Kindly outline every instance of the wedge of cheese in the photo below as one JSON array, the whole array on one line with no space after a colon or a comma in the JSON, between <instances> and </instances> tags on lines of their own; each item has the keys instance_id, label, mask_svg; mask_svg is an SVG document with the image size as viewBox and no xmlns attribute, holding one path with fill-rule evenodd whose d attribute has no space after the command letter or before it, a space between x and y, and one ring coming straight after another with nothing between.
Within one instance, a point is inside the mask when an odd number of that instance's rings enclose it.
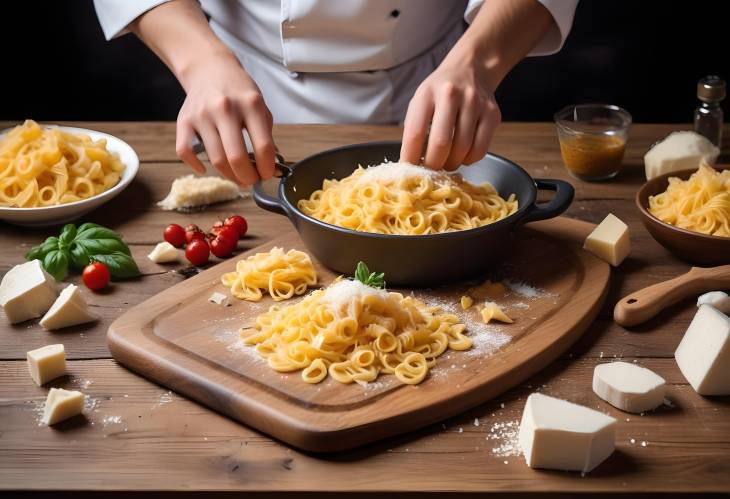
<instances>
[{"instance_id":1,"label":"wedge of cheese","mask_svg":"<svg viewBox=\"0 0 730 499\"><path fill-rule=\"evenodd\" d=\"M589 234L584 243L584 248L613 266L618 266L630 254L630 242L628 226L622 221L614 215L609 213L603 221Z\"/></svg>"},{"instance_id":2,"label":"wedge of cheese","mask_svg":"<svg viewBox=\"0 0 730 499\"><path fill-rule=\"evenodd\" d=\"M588 472L592 470L613 453L615 446L615 419L600 412L572 403L538 393L532 393L527 400L520 425L519 442L529 467Z\"/></svg>"},{"instance_id":3,"label":"wedge of cheese","mask_svg":"<svg viewBox=\"0 0 730 499\"><path fill-rule=\"evenodd\" d=\"M705 137L693 131L678 131L670 134L663 140L654 145L646 154L644 158L645 166L645 172L647 180L670 172L687 169L697 169L702 161L713 166L721 151Z\"/></svg>"},{"instance_id":4,"label":"wedge of cheese","mask_svg":"<svg viewBox=\"0 0 730 499\"><path fill-rule=\"evenodd\" d=\"M595 367L592 385L593 391L601 398L613 406L626 412L639 413L654 409L663 403L666 384L664 379L649 369L630 363L620 361L600 364Z\"/></svg>"},{"instance_id":5,"label":"wedge of cheese","mask_svg":"<svg viewBox=\"0 0 730 499\"><path fill-rule=\"evenodd\" d=\"M14 267L7 272L0 283L0 305L3 309L6 316L11 323L17 323L41 316L49 309L58 296L59 291L55 279L43 269L39 260L34 260Z\"/></svg>"},{"instance_id":6,"label":"wedge of cheese","mask_svg":"<svg viewBox=\"0 0 730 499\"><path fill-rule=\"evenodd\" d=\"M48 382L65 374L66 373L65 350L63 344L52 344L27 352L27 361L30 374L35 383L40 386Z\"/></svg>"},{"instance_id":7,"label":"wedge of cheese","mask_svg":"<svg viewBox=\"0 0 730 499\"><path fill-rule=\"evenodd\" d=\"M96 316L88 311L88 307L78 287L70 283L61 293L41 320L40 323L43 328L47 330L52 330L81 324L97 320Z\"/></svg>"},{"instance_id":8,"label":"wedge of cheese","mask_svg":"<svg viewBox=\"0 0 730 499\"><path fill-rule=\"evenodd\" d=\"M167 263L179 261L179 250L168 242L164 241L157 244L153 250L148 254L148 258L155 263Z\"/></svg>"},{"instance_id":9,"label":"wedge of cheese","mask_svg":"<svg viewBox=\"0 0 730 499\"><path fill-rule=\"evenodd\" d=\"M242 195L238 185L228 180L218 177L211 176L199 177L190 175L174 179L170 192L166 198L156 204L164 210L177 210L202 206L238 198Z\"/></svg>"},{"instance_id":10,"label":"wedge of cheese","mask_svg":"<svg viewBox=\"0 0 730 499\"><path fill-rule=\"evenodd\" d=\"M730 318L712 306L708 305L700 305L692 321L675 352L675 359L682 373L696 392L702 395L730 395Z\"/></svg>"},{"instance_id":11,"label":"wedge of cheese","mask_svg":"<svg viewBox=\"0 0 730 499\"><path fill-rule=\"evenodd\" d=\"M730 314L730 296L726 293L722 291L712 291L704 294L698 297L697 304L698 308L702 305L709 305L726 314Z\"/></svg>"},{"instance_id":12,"label":"wedge of cheese","mask_svg":"<svg viewBox=\"0 0 730 499\"><path fill-rule=\"evenodd\" d=\"M63 389L55 388L51 388L47 397L42 422L47 425L53 425L77 415L82 414L84 409L85 397L80 391L70 391Z\"/></svg>"}]
</instances>

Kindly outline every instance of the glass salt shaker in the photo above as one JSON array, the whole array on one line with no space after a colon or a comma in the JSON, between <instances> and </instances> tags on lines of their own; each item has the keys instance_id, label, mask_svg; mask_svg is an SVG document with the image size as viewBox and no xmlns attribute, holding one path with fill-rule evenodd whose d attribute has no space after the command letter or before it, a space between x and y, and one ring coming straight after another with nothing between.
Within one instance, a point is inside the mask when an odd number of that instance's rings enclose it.
<instances>
[{"instance_id":1,"label":"glass salt shaker","mask_svg":"<svg viewBox=\"0 0 730 499\"><path fill-rule=\"evenodd\" d=\"M696 132L708 138L715 146L720 147L721 143L723 128L723 111L719 103L724 99L726 94L725 87L725 81L717 76L708 76L698 81L697 88L697 96L702 102L700 106L696 108L694 115L694 128Z\"/></svg>"}]
</instances>

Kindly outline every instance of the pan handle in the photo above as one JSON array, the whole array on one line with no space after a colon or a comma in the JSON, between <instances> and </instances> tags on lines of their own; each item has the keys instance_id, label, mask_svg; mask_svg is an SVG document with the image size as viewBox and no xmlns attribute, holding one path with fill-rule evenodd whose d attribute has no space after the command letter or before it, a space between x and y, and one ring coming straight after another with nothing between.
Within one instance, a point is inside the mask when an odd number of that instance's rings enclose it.
<instances>
[{"instance_id":1,"label":"pan handle","mask_svg":"<svg viewBox=\"0 0 730 499\"><path fill-rule=\"evenodd\" d=\"M549 202L542 206L534 204L529 208L527 213L520 223L527 223L535 221L553 218L563 213L570 205L574 196L574 187L569 183L561 180L553 179L535 179L535 183L538 190L546 190L555 191L555 195Z\"/></svg>"},{"instance_id":2,"label":"pan handle","mask_svg":"<svg viewBox=\"0 0 730 499\"><path fill-rule=\"evenodd\" d=\"M260 179L253 187L253 197L255 202L259 207L271 212L283 215L288 216L287 210L279 197L271 196L264 191L263 183ZM288 166L284 164L283 157L277 153L277 160L275 164L275 177L280 178L282 183L292 173L292 169Z\"/></svg>"}]
</instances>

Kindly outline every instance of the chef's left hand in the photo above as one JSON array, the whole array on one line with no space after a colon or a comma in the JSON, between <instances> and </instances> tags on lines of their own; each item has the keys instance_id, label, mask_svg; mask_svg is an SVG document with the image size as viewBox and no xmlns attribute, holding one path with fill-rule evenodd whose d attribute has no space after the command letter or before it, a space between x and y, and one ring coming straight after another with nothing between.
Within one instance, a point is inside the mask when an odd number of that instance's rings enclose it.
<instances>
[{"instance_id":1,"label":"chef's left hand","mask_svg":"<svg viewBox=\"0 0 730 499\"><path fill-rule=\"evenodd\" d=\"M439 67L419 86L409 104L404 124L403 141L401 151L401 161L419 165L425 143L426 147L424 166L434 169L454 170L463 164L470 164L483 158L487 152L495 129L501 121L501 114L492 89L488 84L489 78L478 65L458 57L447 57Z\"/></svg>"}]
</instances>

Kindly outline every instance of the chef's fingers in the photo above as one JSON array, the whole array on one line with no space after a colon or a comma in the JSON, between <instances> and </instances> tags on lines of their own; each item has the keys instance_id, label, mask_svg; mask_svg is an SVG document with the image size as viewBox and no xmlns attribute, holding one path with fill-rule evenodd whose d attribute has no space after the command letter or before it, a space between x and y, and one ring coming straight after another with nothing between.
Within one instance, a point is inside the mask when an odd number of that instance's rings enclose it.
<instances>
[{"instance_id":1,"label":"chef's fingers","mask_svg":"<svg viewBox=\"0 0 730 499\"><path fill-rule=\"evenodd\" d=\"M246 186L254 184L258 180L258 176L249 158L242 131L243 125L239 119L229 116L217 122L217 129L220 137L227 161L237 180L241 184Z\"/></svg>"},{"instance_id":2,"label":"chef's fingers","mask_svg":"<svg viewBox=\"0 0 730 499\"><path fill-rule=\"evenodd\" d=\"M269 119L270 114L261 97L261 99L248 108L245 119L245 126L248 131L253 146L256 163L256 168L261 179L266 180L270 178L274 175L275 167L275 156L276 150L272 133L272 120Z\"/></svg>"},{"instance_id":3,"label":"chef's fingers","mask_svg":"<svg viewBox=\"0 0 730 499\"><path fill-rule=\"evenodd\" d=\"M459 102L460 98L458 89L452 83L446 83L440 87L436 96L436 105L429 135L425 161L425 166L432 169L439 169L443 168L451 149L456 121L457 116L459 109Z\"/></svg>"},{"instance_id":4,"label":"chef's fingers","mask_svg":"<svg viewBox=\"0 0 730 499\"><path fill-rule=\"evenodd\" d=\"M480 105L479 98L473 89L466 89L462 97L462 102L458 113L455 131L451 148L449 155L443 168L448 171L453 171L463 164L464 159L469 152L474 141L475 133L481 107Z\"/></svg>"},{"instance_id":5,"label":"chef's fingers","mask_svg":"<svg viewBox=\"0 0 730 499\"><path fill-rule=\"evenodd\" d=\"M473 143L470 151L463 160L463 164L470 164L480 160L487 154L495 131L501 120L501 113L496 103L491 102L487 104L487 111L482 114L477 125Z\"/></svg>"},{"instance_id":6,"label":"chef's fingers","mask_svg":"<svg viewBox=\"0 0 730 499\"><path fill-rule=\"evenodd\" d=\"M427 132L433 116L434 108L433 96L427 92L417 91L409 104L404 122L404 127L400 157L400 161L416 164L420 163Z\"/></svg>"},{"instance_id":7,"label":"chef's fingers","mask_svg":"<svg viewBox=\"0 0 730 499\"><path fill-rule=\"evenodd\" d=\"M197 174L204 174L206 171L206 167L194 152L192 144L195 131L191 123L185 118L178 117L176 128L176 152L179 158L191 167Z\"/></svg>"},{"instance_id":8,"label":"chef's fingers","mask_svg":"<svg viewBox=\"0 0 730 499\"><path fill-rule=\"evenodd\" d=\"M200 120L196 125L196 129L204 144L209 160L218 171L222 175L229 180L239 183L227 160L224 148L222 144L221 139L215 126L212 122L205 120Z\"/></svg>"}]
</instances>

